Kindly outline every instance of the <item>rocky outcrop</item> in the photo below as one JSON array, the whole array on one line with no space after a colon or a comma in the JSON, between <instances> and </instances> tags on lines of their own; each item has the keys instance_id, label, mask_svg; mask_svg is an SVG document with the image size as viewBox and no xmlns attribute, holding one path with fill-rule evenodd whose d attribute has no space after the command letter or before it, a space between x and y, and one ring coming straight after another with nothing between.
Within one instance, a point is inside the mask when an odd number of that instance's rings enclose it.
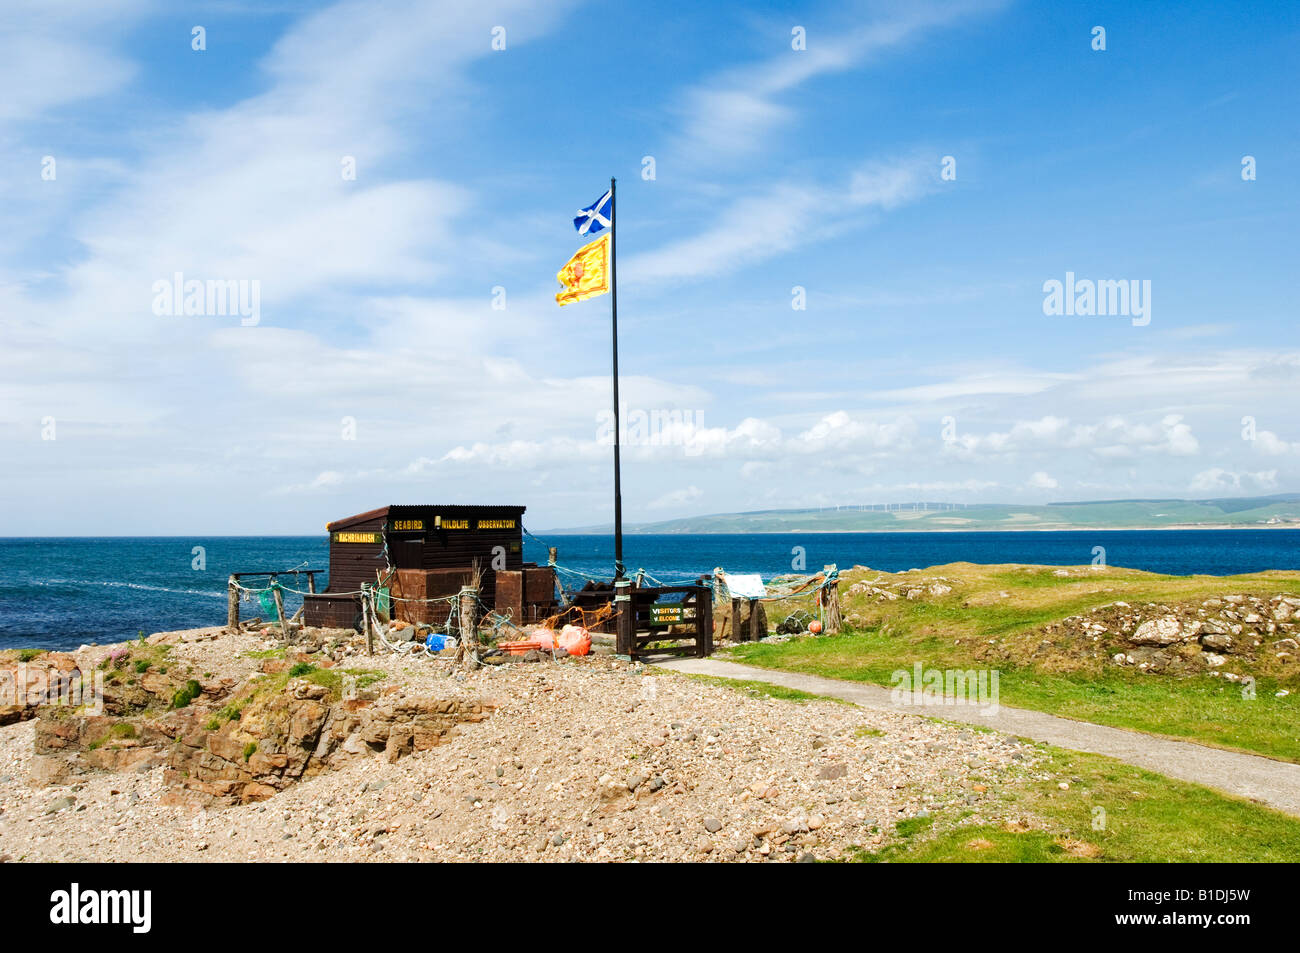
<instances>
[{"instance_id":1,"label":"rocky outcrop","mask_svg":"<svg viewBox=\"0 0 1300 953\"><path fill-rule=\"evenodd\" d=\"M1296 653L1295 633L1300 622L1300 598L1281 594L1271 596L1235 595L1185 603L1132 606L1125 602L1115 602L1043 627L1043 650L1103 656L1111 663L1154 673L1189 674L1222 668L1227 663L1243 671L1272 670L1292 663Z\"/></svg>"},{"instance_id":2,"label":"rocky outcrop","mask_svg":"<svg viewBox=\"0 0 1300 953\"><path fill-rule=\"evenodd\" d=\"M129 716L75 713L63 708L42 708L36 728L36 759L32 777L33 784L59 784L90 770L123 771L164 766L172 803L246 802L267 799L298 780L328 771L352 759L382 756L391 762L404 755L443 743L459 723L480 721L490 716L492 701L364 692L343 699L334 681L258 673L222 706L203 701L164 713L153 710Z\"/></svg>"}]
</instances>

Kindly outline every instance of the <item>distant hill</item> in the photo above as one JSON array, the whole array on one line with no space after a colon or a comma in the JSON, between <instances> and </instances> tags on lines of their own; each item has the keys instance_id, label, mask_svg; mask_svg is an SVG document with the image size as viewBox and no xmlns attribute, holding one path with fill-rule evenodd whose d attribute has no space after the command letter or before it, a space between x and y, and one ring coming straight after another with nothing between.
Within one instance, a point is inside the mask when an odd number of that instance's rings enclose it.
<instances>
[{"instance_id":1,"label":"distant hill","mask_svg":"<svg viewBox=\"0 0 1300 953\"><path fill-rule=\"evenodd\" d=\"M1066 502L1041 505L995 504L959 504L924 502L833 507L818 509L769 510L696 516L649 523L625 524L624 533L660 534L915 531L977 531L1107 529L1243 528L1289 526L1300 529L1300 494L1281 494L1272 496L1196 500L1146 499ZM550 534L595 534L612 532L612 524L548 530Z\"/></svg>"}]
</instances>

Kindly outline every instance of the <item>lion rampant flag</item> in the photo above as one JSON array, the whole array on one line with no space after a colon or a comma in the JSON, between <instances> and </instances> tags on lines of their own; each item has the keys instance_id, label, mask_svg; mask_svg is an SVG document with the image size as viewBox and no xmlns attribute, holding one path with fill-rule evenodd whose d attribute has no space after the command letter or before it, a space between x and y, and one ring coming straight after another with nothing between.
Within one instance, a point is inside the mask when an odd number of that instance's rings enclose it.
<instances>
[{"instance_id":1,"label":"lion rampant flag","mask_svg":"<svg viewBox=\"0 0 1300 953\"><path fill-rule=\"evenodd\" d=\"M556 294L556 302L562 306L606 293L610 290L610 235L606 234L580 248L557 274L557 279L566 289Z\"/></svg>"}]
</instances>

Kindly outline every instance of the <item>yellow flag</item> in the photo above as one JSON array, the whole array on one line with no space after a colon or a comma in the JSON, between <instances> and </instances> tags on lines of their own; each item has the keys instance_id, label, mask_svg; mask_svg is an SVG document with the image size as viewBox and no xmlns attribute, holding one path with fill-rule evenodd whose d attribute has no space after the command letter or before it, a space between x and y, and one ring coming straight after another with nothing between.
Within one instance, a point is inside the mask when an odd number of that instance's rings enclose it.
<instances>
[{"instance_id":1,"label":"yellow flag","mask_svg":"<svg viewBox=\"0 0 1300 953\"><path fill-rule=\"evenodd\" d=\"M565 290L556 294L557 303L561 306L609 292L609 233L580 248L557 274L557 280L565 286Z\"/></svg>"}]
</instances>

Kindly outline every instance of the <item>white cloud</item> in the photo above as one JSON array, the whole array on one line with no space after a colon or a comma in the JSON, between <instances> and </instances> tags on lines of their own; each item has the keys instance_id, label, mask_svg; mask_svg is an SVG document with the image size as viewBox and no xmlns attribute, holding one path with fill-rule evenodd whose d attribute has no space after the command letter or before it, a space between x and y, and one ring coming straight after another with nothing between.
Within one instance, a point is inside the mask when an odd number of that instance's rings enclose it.
<instances>
[{"instance_id":1,"label":"white cloud","mask_svg":"<svg viewBox=\"0 0 1300 953\"><path fill-rule=\"evenodd\" d=\"M1095 423L1072 423L1066 418L1051 415L1035 420L1018 421L1009 430L984 433L962 433L944 447L946 453L970 458L980 454L1011 454L1058 449L1086 449L1100 457L1116 459L1134 457L1142 454L1195 455L1200 445L1181 415L1167 414L1157 423L1132 422L1120 416L1112 416Z\"/></svg>"},{"instance_id":2,"label":"white cloud","mask_svg":"<svg viewBox=\"0 0 1300 953\"><path fill-rule=\"evenodd\" d=\"M56 4L43 0L6 0L0 27L0 87L6 91L0 102L0 123L29 120L79 100L107 97L130 81L137 71L134 64L114 48L114 42L151 4L143 0L121 0L110 5L96 0L62 0ZM188 44L188 36L179 36L177 42Z\"/></svg>"},{"instance_id":3,"label":"white cloud","mask_svg":"<svg viewBox=\"0 0 1300 953\"><path fill-rule=\"evenodd\" d=\"M1300 454L1300 443L1285 441L1273 432L1265 430L1258 430L1252 447L1265 454L1273 456Z\"/></svg>"},{"instance_id":4,"label":"white cloud","mask_svg":"<svg viewBox=\"0 0 1300 953\"><path fill-rule=\"evenodd\" d=\"M809 24L807 48L801 51L792 50L790 24L782 19L763 39L774 39L781 53L742 68L730 69L686 91L681 109L685 120L674 147L686 163L730 162L755 150L779 126L792 123L798 116L793 107L780 101L812 79L857 68L911 41L930 30L946 26L971 15L998 8L999 2L916 2L912 0L865 22Z\"/></svg>"},{"instance_id":5,"label":"white cloud","mask_svg":"<svg viewBox=\"0 0 1300 953\"><path fill-rule=\"evenodd\" d=\"M810 184L778 184L756 195L741 196L710 218L708 227L696 234L631 258L626 272L638 285L719 275L772 258L802 246L830 238L867 221L863 214L873 209L890 210L926 195L933 187L936 162L923 156L874 161L858 171L847 185L836 189Z\"/></svg>"},{"instance_id":6,"label":"white cloud","mask_svg":"<svg viewBox=\"0 0 1300 953\"><path fill-rule=\"evenodd\" d=\"M673 510L695 502L704 496L704 492L694 485L665 493L649 503L646 508L652 510Z\"/></svg>"},{"instance_id":7,"label":"white cloud","mask_svg":"<svg viewBox=\"0 0 1300 953\"><path fill-rule=\"evenodd\" d=\"M1057 480L1053 478L1044 471L1035 471L1028 480L1026 485L1033 489L1049 490L1058 488L1059 484Z\"/></svg>"},{"instance_id":8,"label":"white cloud","mask_svg":"<svg viewBox=\"0 0 1300 953\"><path fill-rule=\"evenodd\" d=\"M1246 492L1264 492L1276 489L1278 471L1274 469L1265 471L1251 472L1232 471L1219 467L1213 467L1195 474L1188 486L1188 491L1194 494L1234 494Z\"/></svg>"}]
</instances>

